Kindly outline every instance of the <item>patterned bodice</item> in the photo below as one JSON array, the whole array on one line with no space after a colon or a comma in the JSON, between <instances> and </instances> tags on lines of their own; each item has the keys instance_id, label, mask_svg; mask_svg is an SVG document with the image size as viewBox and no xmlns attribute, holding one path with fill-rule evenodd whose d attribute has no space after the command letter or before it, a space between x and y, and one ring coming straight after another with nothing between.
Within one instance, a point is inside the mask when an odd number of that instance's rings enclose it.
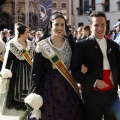
<instances>
[{"instance_id":1,"label":"patterned bodice","mask_svg":"<svg viewBox=\"0 0 120 120\"><path fill-rule=\"evenodd\" d=\"M11 41L9 44L9 47L11 48L9 48L12 53L20 60L25 60L21 53L12 43ZM32 42L28 40L26 40L27 44L27 47L25 48L28 53L31 59L33 56L34 46ZM14 42L14 41L13 40L13 42Z\"/></svg>"},{"instance_id":2,"label":"patterned bodice","mask_svg":"<svg viewBox=\"0 0 120 120\"><path fill-rule=\"evenodd\" d=\"M71 59L72 53L72 51L67 39L64 38L65 40L61 48L59 48L55 46L51 43L50 37L48 38L47 39L47 40L53 48L59 55L66 66L68 69L70 66ZM47 56L43 53L39 47L39 46L38 44L35 50L37 53L41 52L44 57L47 58ZM57 69L54 67L53 65L53 69Z\"/></svg>"}]
</instances>

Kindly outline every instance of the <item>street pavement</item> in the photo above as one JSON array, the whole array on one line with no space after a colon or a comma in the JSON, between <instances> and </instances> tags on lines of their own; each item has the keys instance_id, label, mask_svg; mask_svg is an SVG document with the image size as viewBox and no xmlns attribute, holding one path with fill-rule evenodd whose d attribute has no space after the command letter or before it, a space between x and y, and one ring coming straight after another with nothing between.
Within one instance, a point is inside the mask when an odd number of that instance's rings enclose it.
<instances>
[{"instance_id":1,"label":"street pavement","mask_svg":"<svg viewBox=\"0 0 120 120\"><path fill-rule=\"evenodd\" d=\"M4 116L0 114L0 120L19 120L19 117L11 116Z\"/></svg>"},{"instance_id":2,"label":"street pavement","mask_svg":"<svg viewBox=\"0 0 120 120\"><path fill-rule=\"evenodd\" d=\"M0 120L19 120L19 117L11 116L4 116L0 114ZM118 91L119 96L120 98L120 88Z\"/></svg>"}]
</instances>

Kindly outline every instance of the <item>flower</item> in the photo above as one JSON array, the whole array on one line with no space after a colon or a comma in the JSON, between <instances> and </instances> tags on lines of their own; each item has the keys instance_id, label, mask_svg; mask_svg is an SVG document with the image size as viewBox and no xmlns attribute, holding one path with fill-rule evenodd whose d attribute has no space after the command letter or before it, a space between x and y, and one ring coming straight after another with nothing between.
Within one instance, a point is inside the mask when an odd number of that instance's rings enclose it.
<instances>
[{"instance_id":1,"label":"flower","mask_svg":"<svg viewBox=\"0 0 120 120\"><path fill-rule=\"evenodd\" d=\"M3 69L0 73L0 93L2 94L6 93L7 89L8 79L9 79L13 76L12 75L11 71L7 69Z\"/></svg>"},{"instance_id":2,"label":"flower","mask_svg":"<svg viewBox=\"0 0 120 120\"><path fill-rule=\"evenodd\" d=\"M35 117L38 119L41 118L41 111L39 109L42 105L43 104L43 100L41 96L37 94L33 93L30 94L26 97L24 101L27 107L27 109L24 114L20 119L20 120L24 120L31 111L32 111L32 113L30 118Z\"/></svg>"},{"instance_id":3,"label":"flower","mask_svg":"<svg viewBox=\"0 0 120 120\"><path fill-rule=\"evenodd\" d=\"M0 74L0 75L3 79L7 79L12 77L12 72L11 71L7 69L3 69Z\"/></svg>"}]
</instances>

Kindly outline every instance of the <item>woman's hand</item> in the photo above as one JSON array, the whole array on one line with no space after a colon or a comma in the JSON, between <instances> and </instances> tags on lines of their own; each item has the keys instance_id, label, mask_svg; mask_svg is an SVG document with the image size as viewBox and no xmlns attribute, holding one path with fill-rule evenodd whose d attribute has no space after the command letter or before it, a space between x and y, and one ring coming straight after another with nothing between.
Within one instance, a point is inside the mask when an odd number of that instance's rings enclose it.
<instances>
[{"instance_id":1,"label":"woman's hand","mask_svg":"<svg viewBox=\"0 0 120 120\"><path fill-rule=\"evenodd\" d=\"M88 70L88 69L83 63L81 67L81 71L84 75Z\"/></svg>"}]
</instances>

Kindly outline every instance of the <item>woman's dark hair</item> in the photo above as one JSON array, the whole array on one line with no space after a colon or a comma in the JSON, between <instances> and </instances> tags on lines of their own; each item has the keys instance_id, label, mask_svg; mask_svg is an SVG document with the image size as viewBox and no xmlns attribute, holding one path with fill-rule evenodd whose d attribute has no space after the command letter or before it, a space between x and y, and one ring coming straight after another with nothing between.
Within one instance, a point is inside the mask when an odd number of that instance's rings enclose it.
<instances>
[{"instance_id":1,"label":"woman's dark hair","mask_svg":"<svg viewBox=\"0 0 120 120\"><path fill-rule=\"evenodd\" d=\"M50 18L49 22L48 22L44 31L44 33L42 37L41 36L40 40L47 38L49 35L50 37L50 32L52 25L53 20L58 19L56 18L60 18L64 19L65 23L65 30L67 27L67 22L65 18L61 12L55 12L55 14L54 12Z\"/></svg>"},{"instance_id":2,"label":"woman's dark hair","mask_svg":"<svg viewBox=\"0 0 120 120\"><path fill-rule=\"evenodd\" d=\"M49 21L49 28L53 27L52 26L53 19L54 20L58 18L60 18L64 19L65 23L65 29L67 26L67 22L65 18L62 13L58 12L55 12L51 17Z\"/></svg>"},{"instance_id":3,"label":"woman's dark hair","mask_svg":"<svg viewBox=\"0 0 120 120\"><path fill-rule=\"evenodd\" d=\"M17 26L18 35L18 39L22 33L23 35L26 30L26 28L29 28L23 24L21 24Z\"/></svg>"},{"instance_id":4,"label":"woman's dark hair","mask_svg":"<svg viewBox=\"0 0 120 120\"><path fill-rule=\"evenodd\" d=\"M87 25L83 27L83 31L84 30L89 32L89 36L91 33L89 25Z\"/></svg>"},{"instance_id":5,"label":"woman's dark hair","mask_svg":"<svg viewBox=\"0 0 120 120\"><path fill-rule=\"evenodd\" d=\"M104 13L100 11L94 11L96 12L92 12L89 17L90 25L92 22L92 18L95 17L104 17L106 21L107 19L105 13Z\"/></svg>"}]
</instances>

